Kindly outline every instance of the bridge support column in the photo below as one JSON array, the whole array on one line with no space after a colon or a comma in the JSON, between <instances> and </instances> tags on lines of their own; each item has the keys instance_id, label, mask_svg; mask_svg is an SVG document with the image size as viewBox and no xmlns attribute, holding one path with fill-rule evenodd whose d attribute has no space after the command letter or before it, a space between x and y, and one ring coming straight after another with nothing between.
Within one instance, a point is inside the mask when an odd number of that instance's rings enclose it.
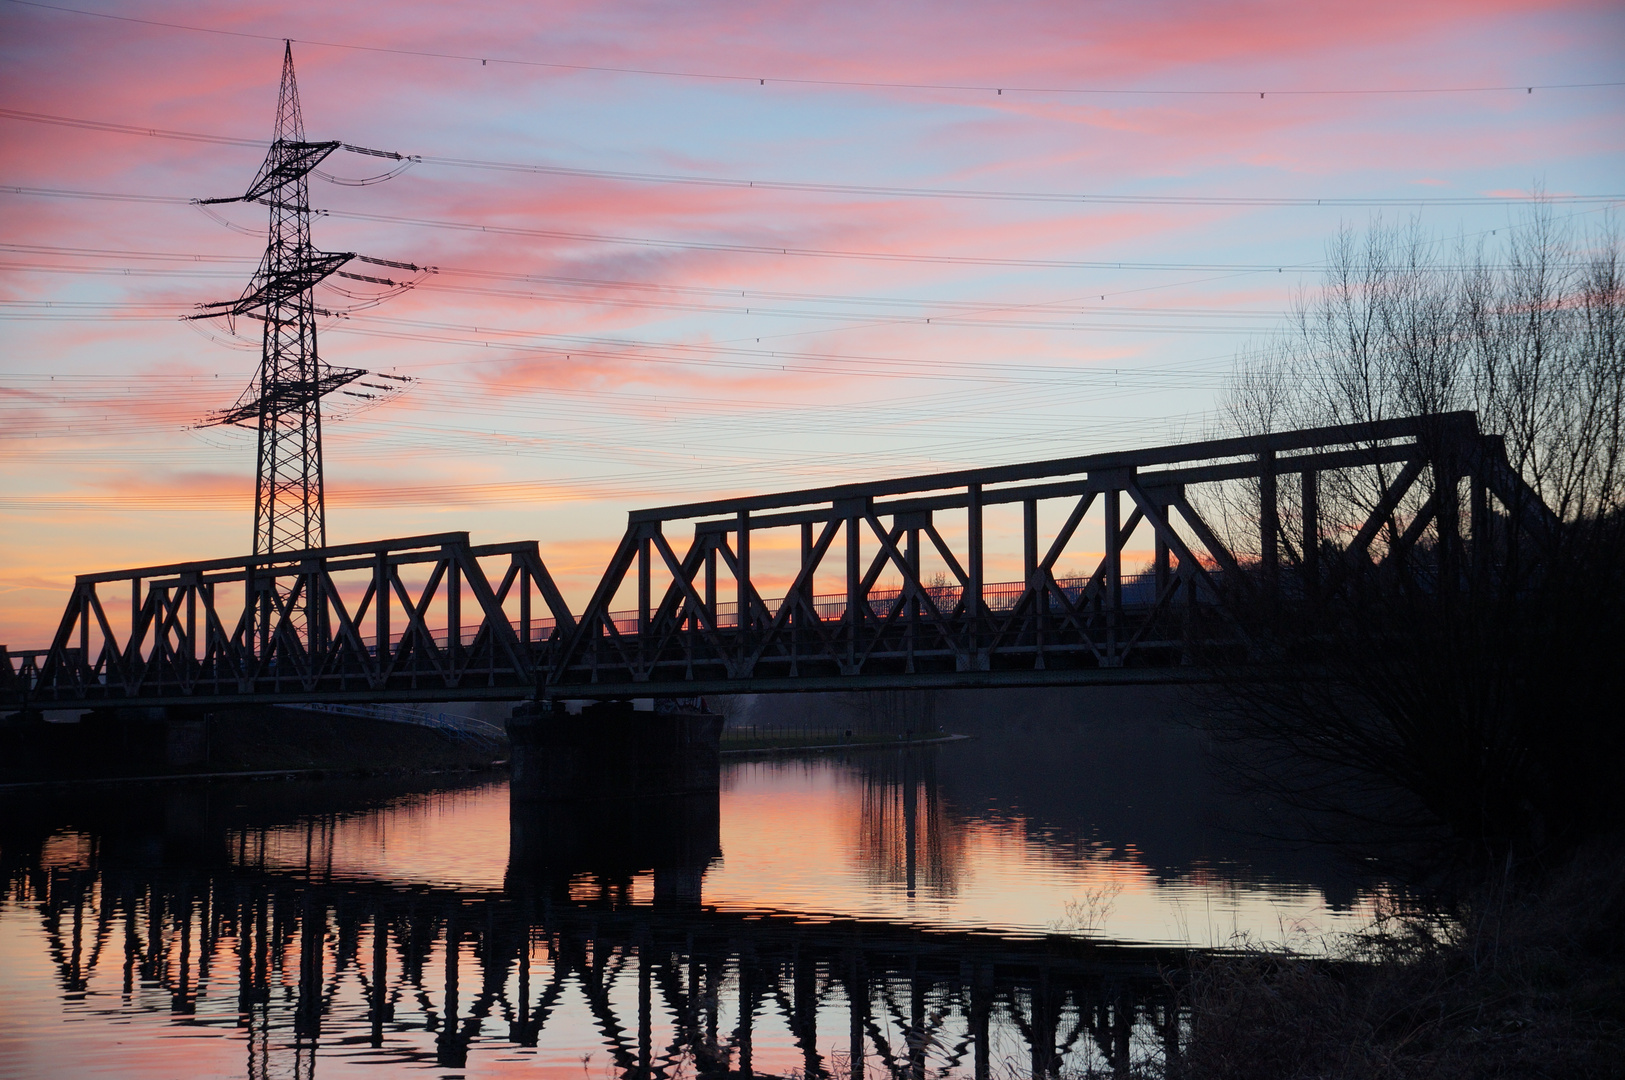
<instances>
[{"instance_id":1,"label":"bridge support column","mask_svg":"<svg viewBox=\"0 0 1625 1080\"><path fill-rule=\"evenodd\" d=\"M593 704L576 716L544 703L527 703L516 708L506 727L512 744L512 784L533 799L587 799L672 796L717 791L720 772L719 746L723 717L712 713L635 711L630 701Z\"/></svg>"},{"instance_id":2,"label":"bridge support column","mask_svg":"<svg viewBox=\"0 0 1625 1080\"><path fill-rule=\"evenodd\" d=\"M653 870L656 902L677 907L697 905L704 868L719 854L719 796L721 716L705 712L636 712L630 702L605 702L571 715L549 703L527 703L516 708L507 725L511 748L509 889L557 892L574 876L587 872L609 881L627 882L636 874Z\"/></svg>"}]
</instances>

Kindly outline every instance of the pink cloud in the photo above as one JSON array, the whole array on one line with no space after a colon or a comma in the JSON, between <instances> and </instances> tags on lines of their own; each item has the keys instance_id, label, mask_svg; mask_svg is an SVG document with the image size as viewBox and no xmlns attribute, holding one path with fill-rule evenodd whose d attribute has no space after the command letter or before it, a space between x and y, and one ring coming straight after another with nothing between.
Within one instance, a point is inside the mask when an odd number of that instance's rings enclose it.
<instances>
[{"instance_id":1,"label":"pink cloud","mask_svg":"<svg viewBox=\"0 0 1625 1080\"><path fill-rule=\"evenodd\" d=\"M795 86L783 78L990 85L1269 89L1588 80L1619 15L1604 5L1382 3L1356 6L1242 3L1077 6L867 5L708 7L466 4L448 21L442 7L410 1L381 21L368 9L143 2L118 14L294 38L309 132L402 151L643 171L937 187L1145 194L1413 195L1425 187L1501 192L1543 177L1553 191L1588 191L1618 170L1617 98L1589 92L1477 97L1138 97ZM371 313L444 331L354 318L321 338L328 361L426 376L403 400L328 426L328 476L336 526L352 537L472 520L579 549L595 567L628 504L1075 450L1141 417L1201 417L1212 379L1132 398L1086 378L1096 367L1191 366L1237 349L1236 337L902 322L944 310L879 304L896 298L1011 305L1007 322L1063 321L1051 302L1166 310L1114 316L1115 323L1168 327L1239 309L1280 311L1311 277L1050 271L640 247L347 220L335 214L312 225L318 247L496 273L648 284L645 289L441 276ZM910 200L481 172L423 166L376 188L312 187L318 207L554 231L894 253L1209 263L1313 262L1328 231L1367 212ZM0 374L0 470L10 491L100 506L123 490L166 504L244 505L254 456L247 438L201 443L180 429L245 386L258 355L203 342L175 322L10 323ZM11 7L0 84L9 108L259 139L270 135L279 45ZM195 197L241 191L260 151L0 120L1 183ZM0 231L10 243L257 257L263 241L222 229L191 207L0 197ZM172 312L238 292L243 278L112 277L1 270L0 299L146 304L127 313ZM46 581L107 560L74 532L153 513L32 510L33 534L5 536L7 566L56 566ZM324 48L309 39L598 65L757 74L768 86L578 72ZM5 380L10 374L98 373L104 390L54 398ZM197 547L241 548L248 526L225 509ZM755 300L768 292L860 297L872 302ZM147 374L221 374L181 392ZM263 227L263 207L223 209L250 231ZM192 543L154 528L144 552ZM80 264L70 257L0 255L0 262ZM849 316L840 320L763 314L761 307ZM364 159L334 160L334 171L359 176ZM445 285L492 287L518 296L456 291ZM117 431L81 434L108 415Z\"/></svg>"}]
</instances>

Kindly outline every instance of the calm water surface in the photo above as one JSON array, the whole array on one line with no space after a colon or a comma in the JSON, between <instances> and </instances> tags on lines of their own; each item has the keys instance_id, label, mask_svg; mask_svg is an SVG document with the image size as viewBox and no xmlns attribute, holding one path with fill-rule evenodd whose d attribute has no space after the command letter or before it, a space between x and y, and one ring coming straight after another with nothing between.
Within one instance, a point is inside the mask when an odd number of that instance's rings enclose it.
<instances>
[{"instance_id":1,"label":"calm water surface","mask_svg":"<svg viewBox=\"0 0 1625 1080\"><path fill-rule=\"evenodd\" d=\"M606 840L601 821L539 821L534 807L511 802L505 778L443 784L376 780L107 788L0 800L0 1075L8 1077L375 1077L405 1070L432 1076L680 1077L737 1075L906 1077L1103 1074L1177 1052L1178 1023L1160 970L1179 963L1179 947L1228 944L1239 935L1306 948L1369 919L1374 895L1293 854L1255 847L1227 828L1257 811L1218 796L1181 736L1125 728L1008 724L941 748L727 764L719 799L651 809Z\"/></svg>"}]
</instances>

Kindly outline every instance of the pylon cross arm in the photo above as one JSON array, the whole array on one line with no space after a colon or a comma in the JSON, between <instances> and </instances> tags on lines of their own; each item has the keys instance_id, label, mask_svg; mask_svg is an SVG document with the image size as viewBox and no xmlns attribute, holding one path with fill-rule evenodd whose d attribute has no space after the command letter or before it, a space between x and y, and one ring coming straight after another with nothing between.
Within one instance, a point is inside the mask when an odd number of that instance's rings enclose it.
<instances>
[{"instance_id":1,"label":"pylon cross arm","mask_svg":"<svg viewBox=\"0 0 1625 1080\"><path fill-rule=\"evenodd\" d=\"M280 381L272 388L252 396L246 395L230 408L211 415L203 422L203 426L215 426L246 423L257 420L263 411L273 415L296 410L367 374L364 369L348 368L325 368L322 374L314 381Z\"/></svg>"},{"instance_id":2,"label":"pylon cross arm","mask_svg":"<svg viewBox=\"0 0 1625 1080\"><path fill-rule=\"evenodd\" d=\"M295 296L311 288L354 257L356 253L320 253L301 261L290 269L275 272L265 277L236 300L216 302L202 305L203 313L188 317L193 319L215 317L222 315L243 315L256 308L270 306Z\"/></svg>"},{"instance_id":3,"label":"pylon cross arm","mask_svg":"<svg viewBox=\"0 0 1625 1080\"><path fill-rule=\"evenodd\" d=\"M274 143L258 174L239 201L250 202L262 197L276 188L306 175L341 145L338 141L314 143L279 140Z\"/></svg>"}]
</instances>

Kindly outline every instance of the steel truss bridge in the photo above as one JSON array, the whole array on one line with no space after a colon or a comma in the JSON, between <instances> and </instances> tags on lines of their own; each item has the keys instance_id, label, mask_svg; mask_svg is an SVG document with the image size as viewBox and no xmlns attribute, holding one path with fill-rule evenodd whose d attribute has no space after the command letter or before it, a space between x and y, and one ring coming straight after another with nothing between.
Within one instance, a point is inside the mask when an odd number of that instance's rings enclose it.
<instances>
[{"instance_id":1,"label":"steel truss bridge","mask_svg":"<svg viewBox=\"0 0 1625 1080\"><path fill-rule=\"evenodd\" d=\"M807 690L1012 686L1202 679L1198 658L1214 647L1246 650L1246 637L1226 613L1261 588L1326 599L1396 566L1419 571L1440 588L1491 570L1492 552L1543 547L1557 521L1468 412L1225 439L634 511L598 586L579 614L567 604L533 541L477 545L461 532L78 576L49 648L0 654L0 709L513 699L687 697L704 694ZM1125 546L1150 539L1149 569L1124 572ZM1019 537L1021 579L989 582L988 565L1012 565ZM1245 535L1250 551L1232 550L1220 536ZM1066 570L1086 549L1093 568Z\"/></svg>"}]
</instances>

